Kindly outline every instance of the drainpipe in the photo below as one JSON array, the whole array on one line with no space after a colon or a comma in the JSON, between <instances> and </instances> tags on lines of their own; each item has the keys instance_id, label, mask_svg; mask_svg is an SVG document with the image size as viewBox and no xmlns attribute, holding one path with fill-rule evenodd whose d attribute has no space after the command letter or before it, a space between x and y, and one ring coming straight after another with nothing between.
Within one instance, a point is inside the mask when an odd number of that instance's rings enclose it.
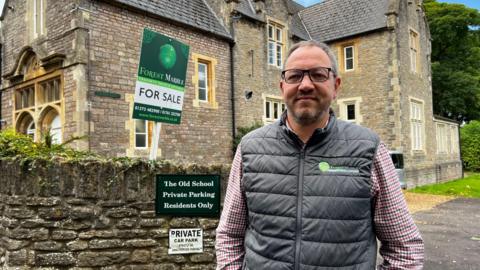
<instances>
[{"instance_id":1,"label":"drainpipe","mask_svg":"<svg viewBox=\"0 0 480 270\"><path fill-rule=\"evenodd\" d=\"M231 85L231 102L232 110L231 108L232 114L232 143L235 139L236 135L236 131L235 102L235 78L234 74L235 68L234 63L235 63L234 59L235 55L234 51L235 41L235 32L234 23L240 19L242 15L235 14L231 16L230 29L231 34L233 39L233 41L229 43L230 51L230 69L231 75L230 73ZM233 155L235 154L234 152Z\"/></svg>"},{"instance_id":2,"label":"drainpipe","mask_svg":"<svg viewBox=\"0 0 480 270\"><path fill-rule=\"evenodd\" d=\"M3 91L1 90L2 82L2 67L3 61L2 57L3 47L1 43L0 44L0 132L2 129L2 125L3 121L2 114L2 97Z\"/></svg>"},{"instance_id":3,"label":"drainpipe","mask_svg":"<svg viewBox=\"0 0 480 270\"><path fill-rule=\"evenodd\" d=\"M457 129L458 135L458 142L459 152L459 156L461 163L461 177L463 180L464 176L464 172L462 154L461 141L460 124L459 124Z\"/></svg>"}]
</instances>

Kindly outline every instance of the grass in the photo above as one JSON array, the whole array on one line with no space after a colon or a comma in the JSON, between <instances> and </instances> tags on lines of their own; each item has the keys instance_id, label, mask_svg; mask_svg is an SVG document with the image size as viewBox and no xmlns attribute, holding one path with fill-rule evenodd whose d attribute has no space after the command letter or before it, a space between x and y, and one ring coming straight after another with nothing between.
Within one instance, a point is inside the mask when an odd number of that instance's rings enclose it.
<instances>
[{"instance_id":1,"label":"grass","mask_svg":"<svg viewBox=\"0 0 480 270\"><path fill-rule=\"evenodd\" d=\"M408 191L418 193L424 193L438 195L443 195L463 197L476 198L480 198L480 173L467 173L469 175L462 179L459 179L444 183L438 184L427 185L416 188Z\"/></svg>"}]
</instances>

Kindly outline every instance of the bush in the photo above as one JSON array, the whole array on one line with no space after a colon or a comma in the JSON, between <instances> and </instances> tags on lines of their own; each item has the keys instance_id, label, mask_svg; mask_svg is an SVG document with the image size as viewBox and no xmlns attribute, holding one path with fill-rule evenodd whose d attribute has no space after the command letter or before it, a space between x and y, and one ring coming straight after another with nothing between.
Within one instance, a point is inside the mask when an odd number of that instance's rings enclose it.
<instances>
[{"instance_id":1,"label":"bush","mask_svg":"<svg viewBox=\"0 0 480 270\"><path fill-rule=\"evenodd\" d=\"M242 138L248 133L258 128L263 126L264 125L260 122L255 122L255 123L249 126L245 127L241 127L237 128L237 132L234 139L233 144L233 150L235 154L237 148L240 143Z\"/></svg>"},{"instance_id":2,"label":"bush","mask_svg":"<svg viewBox=\"0 0 480 270\"><path fill-rule=\"evenodd\" d=\"M460 129L461 135L461 140L462 158L464 162L466 170L480 171L480 121L475 120L464 126Z\"/></svg>"},{"instance_id":3,"label":"bush","mask_svg":"<svg viewBox=\"0 0 480 270\"><path fill-rule=\"evenodd\" d=\"M57 158L76 159L96 156L92 153L74 150L65 145L74 140L81 139L79 138L73 138L61 144L51 144L51 135L46 134L42 138L42 142L34 142L32 138L26 135L16 132L12 129L7 129L0 132L0 158L8 158L31 159L39 158L49 160Z\"/></svg>"}]
</instances>

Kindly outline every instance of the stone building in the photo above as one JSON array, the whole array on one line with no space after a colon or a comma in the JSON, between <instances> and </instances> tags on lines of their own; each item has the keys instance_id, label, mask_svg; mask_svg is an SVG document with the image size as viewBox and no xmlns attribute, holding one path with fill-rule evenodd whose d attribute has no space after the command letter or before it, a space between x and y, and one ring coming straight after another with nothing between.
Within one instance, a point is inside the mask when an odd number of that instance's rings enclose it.
<instances>
[{"instance_id":1,"label":"stone building","mask_svg":"<svg viewBox=\"0 0 480 270\"><path fill-rule=\"evenodd\" d=\"M182 162L227 163L231 157L232 125L230 87L231 81L229 48L232 41L230 33L219 21L208 5L203 0L183 1L104 1L70 0L55 1L45 0L6 1L2 16L3 26L2 30L3 56L2 69L1 108L2 127L13 127L18 131L28 134L38 140L48 128L56 142L62 142L73 136L86 136L86 139L73 142L78 149L88 149L112 156L148 156L153 124L147 121L131 119L132 107L142 33L145 27L176 39L190 46L190 56L188 66L182 121L180 125L162 125L158 157Z\"/></svg>"},{"instance_id":2,"label":"stone building","mask_svg":"<svg viewBox=\"0 0 480 270\"><path fill-rule=\"evenodd\" d=\"M376 131L391 150L403 153L409 187L461 176L461 164L458 147L458 124L433 117L430 60L430 36L421 0L360 0L356 1L330 0L305 8L290 0L258 0L132 1L66 0L60 1L29 0L25 1L8 1L3 13L4 26L2 32L3 56L0 118L6 121L6 125L38 138L43 127L50 127L63 141L72 135L88 135L88 140L77 142L77 147L115 156L146 156L151 142L152 123L130 119L142 28L147 27L191 45L182 122L180 126L162 125L159 157L184 162L217 163L230 162L232 137L237 129L259 123L266 124L277 120L285 107L279 91L280 75L288 48L296 41L314 39L328 43L337 53L343 85L334 109L340 118L368 127ZM44 94L46 88L55 90L52 94ZM35 98L31 98L29 91L35 91ZM23 32L29 35L18 36Z\"/></svg>"}]
</instances>

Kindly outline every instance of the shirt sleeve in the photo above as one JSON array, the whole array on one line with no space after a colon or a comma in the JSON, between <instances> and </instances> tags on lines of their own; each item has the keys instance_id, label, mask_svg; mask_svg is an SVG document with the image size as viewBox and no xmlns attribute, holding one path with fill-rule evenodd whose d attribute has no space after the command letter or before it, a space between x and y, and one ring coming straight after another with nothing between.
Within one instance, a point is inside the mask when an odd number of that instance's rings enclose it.
<instances>
[{"instance_id":1,"label":"shirt sleeve","mask_svg":"<svg viewBox=\"0 0 480 270\"><path fill-rule=\"evenodd\" d=\"M233 160L226 192L223 210L221 216L216 232L216 244L217 270L239 270L241 269L245 252L244 247L244 240L247 223L247 211L244 194L241 187L242 171L241 151L239 146Z\"/></svg>"},{"instance_id":2,"label":"shirt sleeve","mask_svg":"<svg viewBox=\"0 0 480 270\"><path fill-rule=\"evenodd\" d=\"M374 161L372 173L374 204L374 221L376 234L380 242L380 253L385 261L377 268L381 270L406 269L422 269L424 260L424 244L418 229L414 222L412 217L409 212L400 185L396 172L385 144L381 143L377 151Z\"/></svg>"}]
</instances>

